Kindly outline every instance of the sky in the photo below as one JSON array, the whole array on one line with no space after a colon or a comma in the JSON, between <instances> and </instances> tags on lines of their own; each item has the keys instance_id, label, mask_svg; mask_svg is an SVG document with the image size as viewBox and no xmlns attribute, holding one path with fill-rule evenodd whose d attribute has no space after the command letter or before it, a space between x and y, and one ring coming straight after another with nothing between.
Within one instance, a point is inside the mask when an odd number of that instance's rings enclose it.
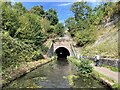
<instances>
[{"instance_id":1,"label":"sky","mask_svg":"<svg viewBox=\"0 0 120 90\"><path fill-rule=\"evenodd\" d=\"M65 20L69 17L73 16L73 14L70 10L70 8L72 4L71 2L65 2L67 3L63 2L22 2L23 4L28 10L32 7L36 5L40 6L41 4L43 6L45 11L51 8L55 9L57 12L58 17L60 22L63 23L64 21Z\"/></svg>"},{"instance_id":2,"label":"sky","mask_svg":"<svg viewBox=\"0 0 120 90\"><path fill-rule=\"evenodd\" d=\"M65 20L70 17L74 16L75 15L71 12L73 11L70 11L70 7L72 6L73 2L22 2L23 6L24 6L29 10L34 6L38 5L38 6L42 5L43 6L45 11L51 8L55 9L57 12L58 18L60 23L64 23ZM93 7L94 7L98 4L94 2L92 2L88 4L91 5Z\"/></svg>"}]
</instances>

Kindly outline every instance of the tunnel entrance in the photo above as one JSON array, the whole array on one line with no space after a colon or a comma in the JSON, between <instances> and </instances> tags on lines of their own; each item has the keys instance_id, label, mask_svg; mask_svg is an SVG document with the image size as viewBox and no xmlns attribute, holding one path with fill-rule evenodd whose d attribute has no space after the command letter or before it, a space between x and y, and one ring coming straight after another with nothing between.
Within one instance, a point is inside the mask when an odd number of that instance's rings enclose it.
<instances>
[{"instance_id":1,"label":"tunnel entrance","mask_svg":"<svg viewBox=\"0 0 120 90\"><path fill-rule=\"evenodd\" d=\"M55 52L57 54L57 58L60 60L61 59L67 59L67 56L70 56L70 54L69 50L64 47L60 47L56 49Z\"/></svg>"}]
</instances>

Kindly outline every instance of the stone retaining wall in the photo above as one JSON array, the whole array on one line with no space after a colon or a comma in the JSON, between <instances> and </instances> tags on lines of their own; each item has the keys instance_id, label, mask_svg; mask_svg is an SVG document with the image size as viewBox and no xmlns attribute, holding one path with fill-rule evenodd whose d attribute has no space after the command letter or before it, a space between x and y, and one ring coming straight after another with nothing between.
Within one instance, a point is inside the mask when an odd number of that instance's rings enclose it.
<instances>
[{"instance_id":1,"label":"stone retaining wall","mask_svg":"<svg viewBox=\"0 0 120 90\"><path fill-rule=\"evenodd\" d=\"M115 59L105 58L101 58L100 61L101 64L105 64L111 66L120 68L120 60L119 59ZM91 58L89 59L94 61L94 58Z\"/></svg>"}]
</instances>

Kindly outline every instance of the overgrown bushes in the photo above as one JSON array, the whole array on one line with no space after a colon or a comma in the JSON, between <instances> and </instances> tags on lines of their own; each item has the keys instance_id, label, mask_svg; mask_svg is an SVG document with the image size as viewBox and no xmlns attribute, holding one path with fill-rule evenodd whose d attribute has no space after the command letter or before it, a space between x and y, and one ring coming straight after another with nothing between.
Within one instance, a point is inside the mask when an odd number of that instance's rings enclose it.
<instances>
[{"instance_id":1,"label":"overgrown bushes","mask_svg":"<svg viewBox=\"0 0 120 90\"><path fill-rule=\"evenodd\" d=\"M25 43L13 38L10 36L9 36L8 32L3 32L2 39L2 67L3 69L7 68L11 66L13 67L17 66L22 63L27 62L34 60L38 60L42 58L43 58L43 56L41 52L42 51L36 50L35 51L31 45L29 45L25 44Z\"/></svg>"},{"instance_id":2,"label":"overgrown bushes","mask_svg":"<svg viewBox=\"0 0 120 90\"><path fill-rule=\"evenodd\" d=\"M12 2L1 2L1 6L2 12L1 11L2 19L2 24L1 22L2 27L2 31L1 33L3 34L2 39L2 52L0 52L0 55L2 55L2 68L5 69L9 67L15 67L22 63L37 60L44 58L42 54L46 54L48 47L42 44L50 37L54 37L59 35L57 35L58 30L55 34L54 29L59 21L58 22L58 18L56 10L50 9L46 11L44 11L44 7L42 6L35 6L28 10L19 2L19 3L17 2L13 4L10 3ZM63 27L64 29L64 26Z\"/></svg>"},{"instance_id":3,"label":"overgrown bushes","mask_svg":"<svg viewBox=\"0 0 120 90\"><path fill-rule=\"evenodd\" d=\"M10 36L9 36L8 32L4 32L2 36L2 63L3 69L12 66L10 65L15 66L22 62L26 62L31 60L32 56L31 55L33 51L32 47L23 43L24 42L19 41L16 39L14 39Z\"/></svg>"},{"instance_id":4,"label":"overgrown bushes","mask_svg":"<svg viewBox=\"0 0 120 90\"><path fill-rule=\"evenodd\" d=\"M86 74L91 73L93 68L92 67L90 64L90 61L86 59L81 59L80 61L82 62L79 63L78 70L81 74Z\"/></svg>"},{"instance_id":5,"label":"overgrown bushes","mask_svg":"<svg viewBox=\"0 0 120 90\"><path fill-rule=\"evenodd\" d=\"M88 74L92 73L93 69L91 65L90 66L90 61L87 59L80 59L80 60L72 57L72 58L69 57L68 59L74 64L76 65L78 69L78 73L81 74Z\"/></svg>"},{"instance_id":6,"label":"overgrown bushes","mask_svg":"<svg viewBox=\"0 0 120 90\"><path fill-rule=\"evenodd\" d=\"M96 5L95 8L93 8L86 2L74 2L76 3L72 3L74 4L72 5L70 10L74 13L74 16L70 17L65 21L65 25L68 29L68 31L70 34L74 39L76 43L76 45L81 47L95 42L96 41L98 36L97 33L99 33L98 25L99 27L99 25L103 25L103 26L112 20L112 22L114 18L117 14L119 15L120 10L117 8L120 6L120 2L111 3L113 2L98 3L100 4L98 5Z\"/></svg>"},{"instance_id":7,"label":"overgrown bushes","mask_svg":"<svg viewBox=\"0 0 120 90\"><path fill-rule=\"evenodd\" d=\"M32 60L36 60L34 61L39 60L43 58L44 58L40 50L36 50L38 51L34 51L33 55Z\"/></svg>"}]
</instances>

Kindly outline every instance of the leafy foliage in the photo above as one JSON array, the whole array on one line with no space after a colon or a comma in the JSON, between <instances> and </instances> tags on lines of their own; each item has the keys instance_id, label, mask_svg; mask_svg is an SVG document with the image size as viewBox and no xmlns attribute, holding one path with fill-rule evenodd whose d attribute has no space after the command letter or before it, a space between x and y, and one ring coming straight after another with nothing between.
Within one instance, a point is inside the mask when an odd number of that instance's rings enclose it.
<instances>
[{"instance_id":1,"label":"leafy foliage","mask_svg":"<svg viewBox=\"0 0 120 90\"><path fill-rule=\"evenodd\" d=\"M89 17L91 13L92 10L91 7L88 6L86 2L77 2L73 4L71 8L71 10L74 14L75 15L75 19L76 21L83 20Z\"/></svg>"},{"instance_id":2,"label":"leafy foliage","mask_svg":"<svg viewBox=\"0 0 120 90\"><path fill-rule=\"evenodd\" d=\"M42 44L47 40L48 37L53 37L58 36L57 33L58 33L60 29L56 32L55 31L55 26L58 22L57 12L55 10L51 9L50 9L45 12L43 8L43 6L35 6L28 10L19 2L17 2L13 5L12 6L11 2L2 2L1 5L2 11L1 16L2 14L2 32L3 36L2 41L2 50L3 69L5 69L9 67L13 67L18 65L22 63L29 62L33 60L38 60L45 57L43 57L43 54L46 54L48 47ZM63 26L62 28L64 28Z\"/></svg>"},{"instance_id":3,"label":"leafy foliage","mask_svg":"<svg viewBox=\"0 0 120 90\"><path fill-rule=\"evenodd\" d=\"M97 33L98 25L100 25L104 24L104 25L115 17L115 15L118 15L120 10L116 7L119 7L120 6L119 2L115 3L109 2L103 3L99 3L101 4L97 6L93 9L87 4L89 3L83 2L74 2L76 3L72 3L74 4L72 5L70 10L74 13L74 16L69 18L65 21L65 26L67 27L70 34L74 39L76 41L76 45L79 46L84 46L91 43L95 42L95 41L97 38Z\"/></svg>"},{"instance_id":4,"label":"leafy foliage","mask_svg":"<svg viewBox=\"0 0 120 90\"><path fill-rule=\"evenodd\" d=\"M87 74L92 72L92 66L90 64L89 60L85 59L81 59L81 61L78 66L78 69L81 74Z\"/></svg>"},{"instance_id":5,"label":"leafy foliage","mask_svg":"<svg viewBox=\"0 0 120 90\"><path fill-rule=\"evenodd\" d=\"M95 37L94 36L96 32L95 31L95 27L93 27L93 25L95 17L94 13L91 7L86 4L88 3L82 2L77 2L73 4L71 8L71 10L74 14L74 17L72 17L68 18L65 22L65 26L67 27L69 32L70 32L71 36L73 37L76 42L77 45L80 46L84 46L86 44L91 43L95 41Z\"/></svg>"},{"instance_id":6,"label":"leafy foliage","mask_svg":"<svg viewBox=\"0 0 120 90\"><path fill-rule=\"evenodd\" d=\"M20 20L21 26L20 26L15 34L15 37L18 38L26 43L33 44L37 46L41 45L46 39L47 37L43 31L41 29L41 25L39 21L40 17L34 14L24 14L24 16L20 17Z\"/></svg>"},{"instance_id":7,"label":"leafy foliage","mask_svg":"<svg viewBox=\"0 0 120 90\"><path fill-rule=\"evenodd\" d=\"M55 27L55 31L54 29L55 34L61 37L64 35L64 31L65 29L62 23L58 23Z\"/></svg>"},{"instance_id":8,"label":"leafy foliage","mask_svg":"<svg viewBox=\"0 0 120 90\"><path fill-rule=\"evenodd\" d=\"M17 18L18 18L18 13L16 11L12 10L12 8L11 3L6 2L2 2L1 6L2 10L2 14L1 12L2 18L2 29L8 31L9 31L11 37L12 36L13 37L16 31L19 26L19 22Z\"/></svg>"},{"instance_id":9,"label":"leafy foliage","mask_svg":"<svg viewBox=\"0 0 120 90\"><path fill-rule=\"evenodd\" d=\"M57 12L53 9L50 9L45 12L45 16L51 23L50 24L52 25L56 25L58 22Z\"/></svg>"},{"instance_id":10,"label":"leafy foliage","mask_svg":"<svg viewBox=\"0 0 120 90\"><path fill-rule=\"evenodd\" d=\"M90 60L86 59L81 59L79 60L73 57L69 57L68 60L69 60L74 64L76 65L78 69L78 73L81 74L86 74L84 75L92 73L93 69L93 67L89 64L91 63Z\"/></svg>"},{"instance_id":11,"label":"leafy foliage","mask_svg":"<svg viewBox=\"0 0 120 90\"><path fill-rule=\"evenodd\" d=\"M45 14L43 7L44 6L35 6L30 9L30 13L33 13L42 17L44 17L44 12Z\"/></svg>"},{"instance_id":12,"label":"leafy foliage","mask_svg":"<svg viewBox=\"0 0 120 90\"><path fill-rule=\"evenodd\" d=\"M27 12L27 9L23 6L21 2L17 2L19 3L15 3L13 6L15 12L16 10L16 14L17 13L20 15L22 15Z\"/></svg>"},{"instance_id":13,"label":"leafy foliage","mask_svg":"<svg viewBox=\"0 0 120 90\"><path fill-rule=\"evenodd\" d=\"M75 41L76 41L78 46L83 46L88 43L90 42L94 42L95 40L94 34L90 32L89 32L86 30L82 31L81 31L75 34Z\"/></svg>"},{"instance_id":14,"label":"leafy foliage","mask_svg":"<svg viewBox=\"0 0 120 90\"><path fill-rule=\"evenodd\" d=\"M3 52L2 53L2 63L3 69L6 68L10 67L11 66L16 66L20 63L22 62L26 62L30 61L32 57L32 53L33 51L32 47L27 45L22 42L21 42L16 39L14 39L10 36L9 36L8 32L4 32L2 36L2 48Z\"/></svg>"},{"instance_id":15,"label":"leafy foliage","mask_svg":"<svg viewBox=\"0 0 120 90\"><path fill-rule=\"evenodd\" d=\"M74 17L71 17L69 18L65 21L65 25L68 29L68 30L73 38L74 34L75 36L75 33L77 30L76 31L77 27L76 28L77 24Z\"/></svg>"},{"instance_id":16,"label":"leafy foliage","mask_svg":"<svg viewBox=\"0 0 120 90\"><path fill-rule=\"evenodd\" d=\"M36 61L40 59L44 58L43 55L40 50L36 50L38 51L34 51L33 54L32 60L35 60Z\"/></svg>"}]
</instances>

